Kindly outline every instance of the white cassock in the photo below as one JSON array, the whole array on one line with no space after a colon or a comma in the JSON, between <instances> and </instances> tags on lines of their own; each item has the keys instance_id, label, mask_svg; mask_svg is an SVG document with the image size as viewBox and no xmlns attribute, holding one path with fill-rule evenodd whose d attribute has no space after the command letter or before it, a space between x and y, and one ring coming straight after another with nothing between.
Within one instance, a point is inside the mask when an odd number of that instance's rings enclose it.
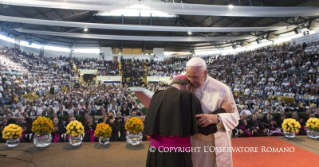
<instances>
[{"instance_id":1,"label":"white cassock","mask_svg":"<svg viewBox=\"0 0 319 167\"><path fill-rule=\"evenodd\" d=\"M236 108L234 113L225 113L217 114L221 117L221 122L217 125L218 129L217 133L206 136L201 134L197 134L191 137L191 141L192 147L200 147L200 152L192 152L192 159L194 167L213 167L217 164L217 167L233 167L232 158L232 152L216 152L216 161L215 163L214 152L210 152L208 148L205 153L203 148L208 146L223 147L231 147L231 134L232 130L236 127L240 118L238 112ZM232 92L228 86L208 76L201 87L194 90L193 91L198 98L201 102L202 108L204 113L208 114L220 108L223 101L228 96L228 101L232 101L235 103ZM213 151L214 149L210 149Z\"/></svg>"}]
</instances>

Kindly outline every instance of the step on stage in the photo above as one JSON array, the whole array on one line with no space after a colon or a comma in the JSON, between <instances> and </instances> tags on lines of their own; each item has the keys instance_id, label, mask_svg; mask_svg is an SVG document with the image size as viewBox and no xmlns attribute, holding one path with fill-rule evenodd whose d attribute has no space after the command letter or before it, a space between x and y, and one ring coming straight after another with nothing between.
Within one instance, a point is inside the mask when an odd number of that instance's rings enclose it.
<instances>
[{"instance_id":1,"label":"step on stage","mask_svg":"<svg viewBox=\"0 0 319 167\"><path fill-rule=\"evenodd\" d=\"M128 166L133 167L144 167L146 161L147 153L149 145L149 141L143 141L141 145L133 146L130 145L125 142L111 142L108 146L103 146L98 143L82 143L82 146L74 147L67 143L53 143L47 148L38 148L32 143L20 143L16 148L9 148L3 143L0 144L0 160L1 166L18 166L39 167L43 166L47 167L52 166L56 167L65 166L71 167L86 166L99 166L124 167ZM248 147L255 148L254 152L246 152L243 148L243 152L234 152L233 155L234 167L240 167L287 166L291 167L298 166L319 166L319 140L314 140L304 136L298 136L294 139L286 140L282 137L266 137L244 138L236 138L232 139L233 148ZM294 152L273 152L282 148L290 148L288 149ZM237 151L241 151L239 148Z\"/></svg>"}]
</instances>

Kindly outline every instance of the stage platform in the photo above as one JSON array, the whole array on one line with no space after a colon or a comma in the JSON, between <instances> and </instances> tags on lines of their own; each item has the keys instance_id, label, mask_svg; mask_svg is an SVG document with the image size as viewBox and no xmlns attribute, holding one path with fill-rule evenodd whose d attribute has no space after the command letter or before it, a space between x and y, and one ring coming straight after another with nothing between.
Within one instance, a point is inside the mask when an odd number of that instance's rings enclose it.
<instances>
[{"instance_id":1,"label":"stage platform","mask_svg":"<svg viewBox=\"0 0 319 167\"><path fill-rule=\"evenodd\" d=\"M145 167L147 155L147 150L149 146L149 141L143 141L143 143L139 145L135 146L130 145L125 142L113 142L108 145L103 146L98 143L85 143L83 142L81 146L75 147L71 146L68 142L62 143L51 143L50 147L44 148L40 148L36 147L33 143L20 143L16 148L10 148L6 147L5 143L0 143L0 166L5 167L67 167L93 167L97 166L120 167Z\"/></svg>"},{"instance_id":2,"label":"stage platform","mask_svg":"<svg viewBox=\"0 0 319 167\"><path fill-rule=\"evenodd\" d=\"M128 166L133 167L145 167L146 159L149 145L149 141L143 141L141 145L133 146L130 145L125 142L111 142L108 146L103 146L98 143L82 143L82 145L78 147L74 147L67 143L53 143L47 148L38 148L32 143L20 143L16 148L9 148L3 143L0 144L0 166L8 167L12 166L45 167L57 167L65 166L69 167L90 166L90 167L97 166L124 167ZM234 167L257 167L280 166L294 167L307 166L319 166L319 140L314 140L304 136L298 136L294 139L286 140L282 137L266 137L244 138L233 138L232 141L233 147L257 147L259 152L234 152L233 155ZM294 152L263 152L262 147L268 148L285 147L294 148Z\"/></svg>"},{"instance_id":3,"label":"stage platform","mask_svg":"<svg viewBox=\"0 0 319 167\"><path fill-rule=\"evenodd\" d=\"M232 147L256 147L258 152L233 152L233 157L234 167L267 167L271 166L276 167L292 167L315 166L319 166L319 140L310 139L306 136L297 136L293 139L287 140L283 136L279 137L262 137L240 138L232 138ZM284 149L288 149L292 152L277 152L276 150L280 150L280 148Z\"/></svg>"}]
</instances>

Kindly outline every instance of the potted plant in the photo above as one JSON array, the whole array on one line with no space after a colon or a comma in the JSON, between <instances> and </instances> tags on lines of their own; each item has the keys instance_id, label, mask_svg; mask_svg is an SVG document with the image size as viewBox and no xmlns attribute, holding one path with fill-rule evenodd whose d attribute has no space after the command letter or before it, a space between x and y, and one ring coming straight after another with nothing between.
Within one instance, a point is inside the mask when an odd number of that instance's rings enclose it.
<instances>
[{"instance_id":1,"label":"potted plant","mask_svg":"<svg viewBox=\"0 0 319 167\"><path fill-rule=\"evenodd\" d=\"M98 124L97 124L96 128L94 132L94 136L98 138L99 138L99 142L101 145L105 145L109 143L112 132L112 128L107 124L103 122Z\"/></svg>"},{"instance_id":2,"label":"potted plant","mask_svg":"<svg viewBox=\"0 0 319 167\"><path fill-rule=\"evenodd\" d=\"M305 126L307 130L307 134L309 138L318 139L319 137L319 119L317 118L309 118L307 122L306 121L306 126Z\"/></svg>"},{"instance_id":3,"label":"potted plant","mask_svg":"<svg viewBox=\"0 0 319 167\"><path fill-rule=\"evenodd\" d=\"M32 127L31 131L35 133L34 140L34 144L38 147L47 147L51 144L52 138L51 134L53 130L54 129L52 120L46 117L42 116L40 116L32 123Z\"/></svg>"},{"instance_id":4,"label":"potted plant","mask_svg":"<svg viewBox=\"0 0 319 167\"><path fill-rule=\"evenodd\" d=\"M19 142L20 142L19 139L21 137L23 129L17 125L13 124L10 124L4 128L2 132L2 137L3 139L7 139L6 144L9 147L14 147L18 146Z\"/></svg>"},{"instance_id":5,"label":"potted plant","mask_svg":"<svg viewBox=\"0 0 319 167\"><path fill-rule=\"evenodd\" d=\"M132 117L128 119L125 125L125 129L127 130L126 139L129 144L133 145L137 145L141 143L142 141L143 136L141 132L143 132L144 126L143 128L143 123L141 119L137 117Z\"/></svg>"},{"instance_id":6,"label":"potted plant","mask_svg":"<svg viewBox=\"0 0 319 167\"><path fill-rule=\"evenodd\" d=\"M289 119L284 119L283 124L282 122L282 126L284 133L285 137L288 138L293 138L295 137L295 133L298 133L301 126L299 123L299 122L292 118L287 118Z\"/></svg>"},{"instance_id":7,"label":"potted plant","mask_svg":"<svg viewBox=\"0 0 319 167\"><path fill-rule=\"evenodd\" d=\"M69 141L72 146L77 146L81 145L83 138L82 134L84 134L84 127L81 122L75 120L73 121L72 121L68 124L66 128L67 132L67 135L71 136L69 137Z\"/></svg>"}]
</instances>

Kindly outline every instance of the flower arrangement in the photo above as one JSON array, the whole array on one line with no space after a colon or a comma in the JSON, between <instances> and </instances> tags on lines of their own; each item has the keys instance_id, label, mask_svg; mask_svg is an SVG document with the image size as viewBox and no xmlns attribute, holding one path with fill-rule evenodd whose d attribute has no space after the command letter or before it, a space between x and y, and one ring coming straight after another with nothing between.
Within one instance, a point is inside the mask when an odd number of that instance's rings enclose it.
<instances>
[{"instance_id":1,"label":"flower arrangement","mask_svg":"<svg viewBox=\"0 0 319 167\"><path fill-rule=\"evenodd\" d=\"M301 128L301 125L296 120L292 118L287 118L289 119L284 119L283 123L282 124L283 131L288 132L298 133L300 128Z\"/></svg>"},{"instance_id":2,"label":"flower arrangement","mask_svg":"<svg viewBox=\"0 0 319 167\"><path fill-rule=\"evenodd\" d=\"M313 130L318 131L319 129L319 118L309 118L307 122L306 123L306 128L310 130Z\"/></svg>"},{"instance_id":3,"label":"flower arrangement","mask_svg":"<svg viewBox=\"0 0 319 167\"><path fill-rule=\"evenodd\" d=\"M66 129L67 131L66 133L71 136L75 137L76 136L82 135L84 132L84 127L81 122L74 120L76 121L72 121L67 125Z\"/></svg>"},{"instance_id":4,"label":"flower arrangement","mask_svg":"<svg viewBox=\"0 0 319 167\"><path fill-rule=\"evenodd\" d=\"M42 134L51 133L53 130L54 129L52 120L46 117L41 116L37 118L32 124L32 132L34 132L38 134Z\"/></svg>"},{"instance_id":5,"label":"flower arrangement","mask_svg":"<svg viewBox=\"0 0 319 167\"><path fill-rule=\"evenodd\" d=\"M125 128L126 130L131 132L132 133L138 133L142 132L144 127L143 128L143 123L141 119L137 117L132 117L128 119L125 125Z\"/></svg>"},{"instance_id":6,"label":"flower arrangement","mask_svg":"<svg viewBox=\"0 0 319 167\"><path fill-rule=\"evenodd\" d=\"M103 122L98 124L97 124L94 134L95 137L111 137L112 129L109 125L110 124L107 124Z\"/></svg>"},{"instance_id":7,"label":"flower arrangement","mask_svg":"<svg viewBox=\"0 0 319 167\"><path fill-rule=\"evenodd\" d=\"M13 124L10 124L4 128L2 132L2 138L5 139L16 139L21 137L23 129L22 131L22 128L17 125Z\"/></svg>"}]
</instances>

